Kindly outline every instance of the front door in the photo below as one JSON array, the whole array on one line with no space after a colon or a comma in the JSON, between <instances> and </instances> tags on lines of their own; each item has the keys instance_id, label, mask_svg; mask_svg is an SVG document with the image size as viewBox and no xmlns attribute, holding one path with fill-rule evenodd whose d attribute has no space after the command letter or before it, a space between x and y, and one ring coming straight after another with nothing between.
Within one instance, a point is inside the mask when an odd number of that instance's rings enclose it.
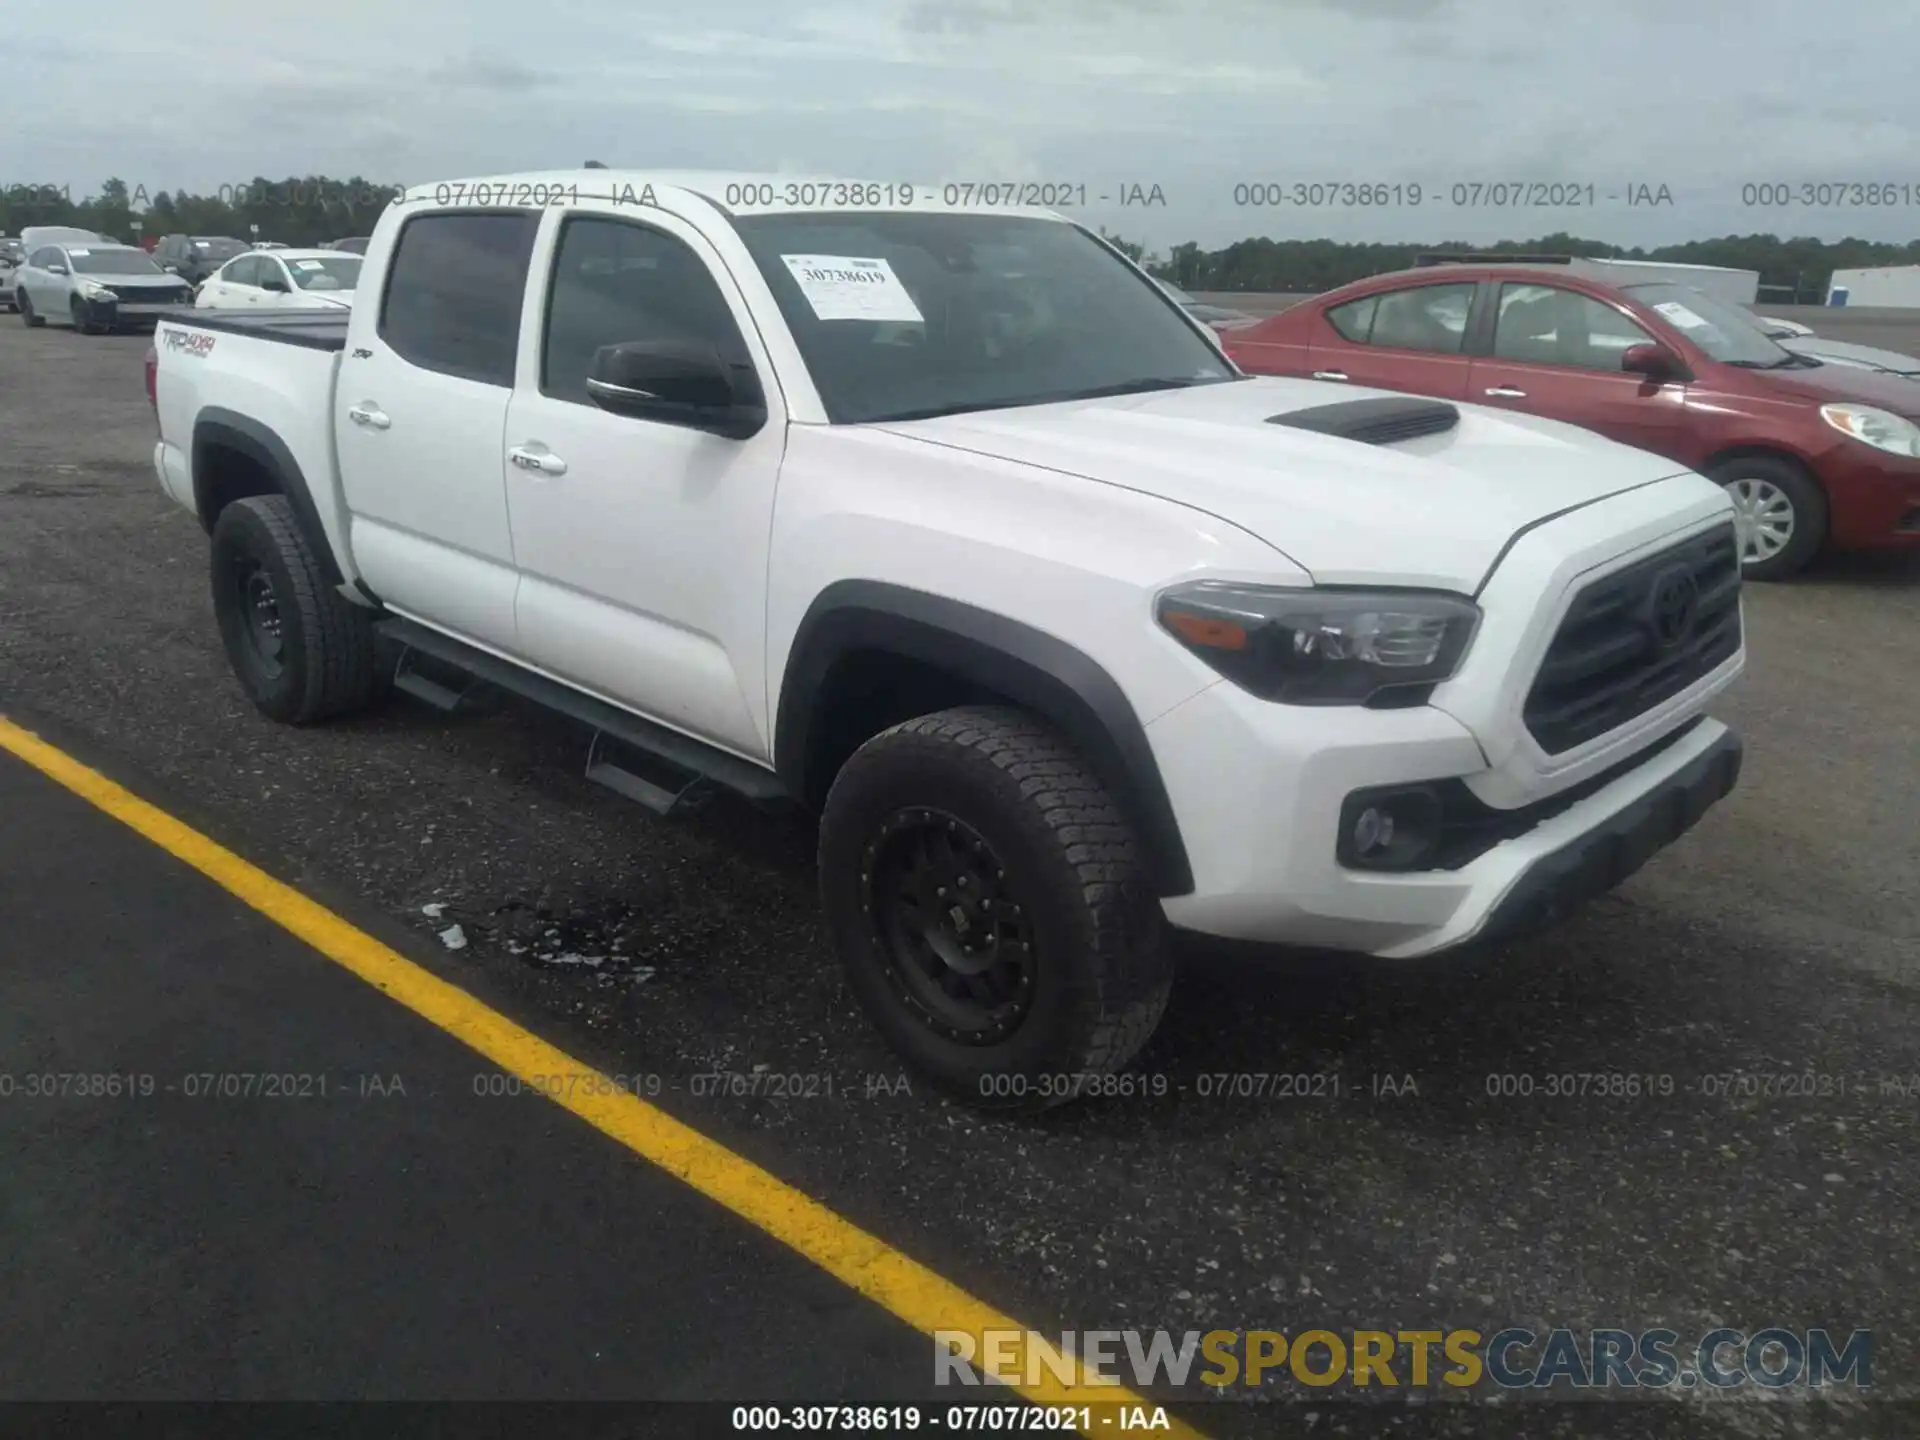
<instances>
[{"instance_id":1,"label":"front door","mask_svg":"<svg viewBox=\"0 0 1920 1440\"><path fill-rule=\"evenodd\" d=\"M521 579L516 615L522 654L539 668L681 731L759 761L770 756L765 693L765 594L770 526L785 429L779 394L743 301L712 248L691 228L655 211L645 223L604 214L551 212L539 270L551 276L538 331L524 341L505 432L512 539ZM749 439L735 440L602 410L585 386L594 355L603 346L650 340L705 342L736 368L752 366L767 393L768 423Z\"/></svg>"},{"instance_id":2,"label":"front door","mask_svg":"<svg viewBox=\"0 0 1920 1440\"><path fill-rule=\"evenodd\" d=\"M1621 358L1630 346L1659 342L1626 313L1594 298L1560 286L1507 282L1500 285L1491 354L1475 358L1472 367L1470 400L1577 424L1622 443L1678 459L1687 392L1684 381L1659 382L1621 370Z\"/></svg>"}]
</instances>

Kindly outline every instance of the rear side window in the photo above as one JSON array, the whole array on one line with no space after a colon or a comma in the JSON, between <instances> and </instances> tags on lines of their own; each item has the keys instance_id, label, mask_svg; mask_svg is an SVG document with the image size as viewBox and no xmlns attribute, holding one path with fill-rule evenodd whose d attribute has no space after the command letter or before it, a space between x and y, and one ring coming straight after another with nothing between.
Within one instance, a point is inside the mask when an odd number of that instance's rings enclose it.
<instances>
[{"instance_id":1,"label":"rear side window","mask_svg":"<svg viewBox=\"0 0 1920 1440\"><path fill-rule=\"evenodd\" d=\"M1390 292L1380 296L1368 342L1375 346L1441 353L1459 353L1463 349L1469 313L1476 286L1470 283L1419 286Z\"/></svg>"},{"instance_id":2,"label":"rear side window","mask_svg":"<svg viewBox=\"0 0 1920 1440\"><path fill-rule=\"evenodd\" d=\"M1356 343L1368 343L1378 299L1375 294L1327 310L1325 318L1343 338Z\"/></svg>"},{"instance_id":3,"label":"rear side window","mask_svg":"<svg viewBox=\"0 0 1920 1440\"><path fill-rule=\"evenodd\" d=\"M512 386L518 344L522 301L537 225L537 216L520 213L432 214L409 220L401 231L388 274L378 334L402 359L423 368L503 387Z\"/></svg>"}]
</instances>

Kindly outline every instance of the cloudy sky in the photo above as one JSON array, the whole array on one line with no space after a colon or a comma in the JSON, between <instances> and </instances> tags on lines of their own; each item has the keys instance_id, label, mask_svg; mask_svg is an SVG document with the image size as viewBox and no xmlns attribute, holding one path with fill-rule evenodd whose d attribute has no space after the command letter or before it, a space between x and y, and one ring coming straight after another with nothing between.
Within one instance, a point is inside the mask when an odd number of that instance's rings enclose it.
<instances>
[{"instance_id":1,"label":"cloudy sky","mask_svg":"<svg viewBox=\"0 0 1920 1440\"><path fill-rule=\"evenodd\" d=\"M613 166L732 169L944 181L1048 181L1087 189L1083 217L1158 248L1191 238L1211 248L1250 235L1370 239L1519 238L1561 229L1633 245L1756 231L1905 240L1920 236L1920 7L1891 0L1239 0L708 0L670 5L614 0L335 0L296 6L226 0L90 0L84 7L20 6L7 27L8 82L0 93L0 184L55 183L83 196L111 174L151 191L311 173L409 183L605 160ZM1236 187L1317 183L1401 184L1400 204L1355 208L1236 205ZM1594 187L1593 209L1535 210L1451 204L1456 187L1509 181ZM1767 205L1744 185L1849 182L1892 186L1897 204ZM1131 190L1165 204L1121 206Z\"/></svg>"}]
</instances>

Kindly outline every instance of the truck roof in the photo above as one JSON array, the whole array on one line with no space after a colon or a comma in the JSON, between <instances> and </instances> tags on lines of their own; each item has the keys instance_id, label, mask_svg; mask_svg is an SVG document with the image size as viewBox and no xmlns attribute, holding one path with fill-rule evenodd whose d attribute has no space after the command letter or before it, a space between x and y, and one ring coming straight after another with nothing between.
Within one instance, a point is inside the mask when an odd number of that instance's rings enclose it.
<instances>
[{"instance_id":1,"label":"truck roof","mask_svg":"<svg viewBox=\"0 0 1920 1440\"><path fill-rule=\"evenodd\" d=\"M925 213L972 213L1066 219L1060 212L1043 206L1003 204L1010 192L1017 195L1026 188L1023 182L912 183L842 176L719 171L595 169L577 168L461 178L410 186L401 195L401 203L454 206L474 204L476 191L483 195L505 189L506 194L478 202L535 205L546 202L532 198L537 190L577 190L582 202L594 197L629 206L650 187L660 200L696 198L726 214L855 211L911 211ZM750 205L728 204L730 189L735 198L748 186L760 197ZM858 199L848 196L858 186Z\"/></svg>"}]
</instances>

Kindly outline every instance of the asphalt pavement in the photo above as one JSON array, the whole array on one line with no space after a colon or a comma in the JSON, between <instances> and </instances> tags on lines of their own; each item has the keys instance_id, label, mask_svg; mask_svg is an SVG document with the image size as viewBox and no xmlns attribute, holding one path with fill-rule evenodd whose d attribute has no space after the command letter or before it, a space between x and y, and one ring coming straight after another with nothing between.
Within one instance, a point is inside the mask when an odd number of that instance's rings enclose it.
<instances>
[{"instance_id":1,"label":"asphalt pavement","mask_svg":"<svg viewBox=\"0 0 1920 1440\"><path fill-rule=\"evenodd\" d=\"M345 723L296 732L261 720L229 677L207 598L205 535L154 484L139 339L0 330L0 711L87 757L263 867L371 925L481 998L603 1070L668 1076L664 1107L1000 1308L1041 1328L1360 1329L1621 1325L1873 1328L1882 1395L1920 1399L1920 850L1912 818L1920 806L1920 563L1907 558L1830 561L1796 584L1749 591L1750 673L1720 712L1749 742L1740 789L1618 893L1556 931L1481 953L1401 964L1188 945L1167 1022L1135 1067L1148 1094L1087 1101L1033 1120L985 1118L913 1088L852 1006L817 922L809 827L721 804L685 821L659 822L582 779L583 737L564 723L510 706L451 720L404 701ZM264 1393L312 1393L372 1350L350 1323L375 1313L386 1271L423 1291L401 1312L417 1330L447 1325L488 1363L417 1337L430 1385L529 1395L666 1383L672 1369L607 1362L653 1343L739 1346L768 1386L798 1385L791 1352L866 1356L835 1375L849 1386L917 1384L924 1342L890 1333L555 1111L460 1093L475 1065L254 924L11 774L0 806L8 929L0 1017L9 1048L103 1071L263 1065L422 1077L428 1099L267 1106L6 1114L25 1168L5 1166L13 1284L32 1283L30 1316L72 1294L73 1326L116 1334L101 1380L146 1386L130 1326L174 1285L197 1285L200 1320L155 1372L177 1388L228 1377ZM266 1341L214 1340L266 1302L291 1303L268 1263L282 1245L340 1325L309 1360L290 1322ZM8 1314L0 1388L82 1378L76 1340L25 1322ZM611 1315L600 1360L542 1349L534 1323L564 1328L574 1285ZM1511 1076L1665 1075L1670 1094L1516 1096ZM1721 1404L1688 1416L1682 1433L1774 1435L1799 1407ZM1221 1095L1216 1076L1335 1076L1337 1100ZM690 1076L755 1071L812 1078L785 1098L694 1095ZM744 1286L755 1275L788 1299L762 1309ZM719 1383L721 1369L680 1372L680 1393ZM109 1271L117 1235L144 1245ZM627 1305L621 1279L660 1275Z\"/></svg>"}]
</instances>

